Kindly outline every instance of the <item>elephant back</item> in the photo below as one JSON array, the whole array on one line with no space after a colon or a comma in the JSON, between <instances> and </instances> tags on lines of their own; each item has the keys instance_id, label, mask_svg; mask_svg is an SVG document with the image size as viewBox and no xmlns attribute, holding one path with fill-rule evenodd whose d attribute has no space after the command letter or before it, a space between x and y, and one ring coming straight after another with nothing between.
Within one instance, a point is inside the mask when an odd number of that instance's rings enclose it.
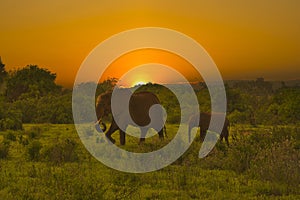
<instances>
[{"instance_id":1,"label":"elephant back","mask_svg":"<svg viewBox=\"0 0 300 200\"><path fill-rule=\"evenodd\" d=\"M136 124L140 126L144 126L148 125L151 121L149 114L149 113L151 106L155 105L156 104L160 104L160 102L156 95L150 92L138 92L133 94L129 102L129 107L130 115L132 119ZM163 116L163 112L162 112L157 116L152 120L156 120L161 123L162 121Z\"/></svg>"}]
</instances>

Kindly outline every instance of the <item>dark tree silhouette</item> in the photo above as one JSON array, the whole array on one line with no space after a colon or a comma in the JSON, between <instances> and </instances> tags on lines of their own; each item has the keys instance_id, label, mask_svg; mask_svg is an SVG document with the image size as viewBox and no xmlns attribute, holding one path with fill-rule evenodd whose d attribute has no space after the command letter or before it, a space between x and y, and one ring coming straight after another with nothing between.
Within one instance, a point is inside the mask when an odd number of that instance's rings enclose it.
<instances>
[{"instance_id":1,"label":"dark tree silhouette","mask_svg":"<svg viewBox=\"0 0 300 200\"><path fill-rule=\"evenodd\" d=\"M1 56L0 59L0 83L2 83L7 74L7 73L5 69L5 64L2 63Z\"/></svg>"},{"instance_id":2,"label":"dark tree silhouette","mask_svg":"<svg viewBox=\"0 0 300 200\"><path fill-rule=\"evenodd\" d=\"M30 93L36 96L44 96L50 93L55 93L61 90L61 87L55 84L56 74L52 73L46 69L40 68L38 66L34 65L29 65L24 68L13 72L12 72L9 77L7 83L7 94L8 100L13 101L17 100L22 94Z\"/></svg>"}]
</instances>

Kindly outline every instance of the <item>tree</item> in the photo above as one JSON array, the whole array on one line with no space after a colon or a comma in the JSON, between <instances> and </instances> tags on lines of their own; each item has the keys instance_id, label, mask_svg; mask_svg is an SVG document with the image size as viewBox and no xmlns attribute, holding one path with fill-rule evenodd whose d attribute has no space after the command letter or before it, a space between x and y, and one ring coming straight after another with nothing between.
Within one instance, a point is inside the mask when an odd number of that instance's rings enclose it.
<instances>
[{"instance_id":1,"label":"tree","mask_svg":"<svg viewBox=\"0 0 300 200\"><path fill-rule=\"evenodd\" d=\"M300 120L300 114L299 116L300 108L300 92L299 87L293 87L289 88L283 88L281 89L274 95L273 102L279 105L279 107L277 111L278 112L278 116L281 122L286 123L292 123L299 122Z\"/></svg>"},{"instance_id":2,"label":"tree","mask_svg":"<svg viewBox=\"0 0 300 200\"><path fill-rule=\"evenodd\" d=\"M5 102L3 98L2 99L0 95L0 131L4 131L8 129L17 130L19 130L23 128L22 125L22 115L21 111L16 108L12 105Z\"/></svg>"},{"instance_id":3,"label":"tree","mask_svg":"<svg viewBox=\"0 0 300 200\"><path fill-rule=\"evenodd\" d=\"M100 83L98 83L96 91L96 96L97 96L102 93L106 92L113 89L116 85L118 81L118 79L116 78L109 78Z\"/></svg>"},{"instance_id":4,"label":"tree","mask_svg":"<svg viewBox=\"0 0 300 200\"><path fill-rule=\"evenodd\" d=\"M35 114L34 122L39 123L53 123L55 124L62 123L64 124L73 123L72 106L72 93L67 93L63 95L48 95L40 99L37 104L37 108Z\"/></svg>"},{"instance_id":5,"label":"tree","mask_svg":"<svg viewBox=\"0 0 300 200\"><path fill-rule=\"evenodd\" d=\"M2 63L1 56L0 59L0 84L2 84L3 83L5 78L7 75L7 73L5 69L5 64Z\"/></svg>"},{"instance_id":6,"label":"tree","mask_svg":"<svg viewBox=\"0 0 300 200\"><path fill-rule=\"evenodd\" d=\"M36 65L29 65L24 68L13 72L12 72L9 77L7 83L7 91L6 93L9 101L14 101L18 99L19 99L19 97L25 93L30 93L34 95L36 98L36 95L40 96L44 96L50 93L55 93L61 90L61 87L55 84L56 74L51 72L46 69L40 68Z\"/></svg>"}]
</instances>

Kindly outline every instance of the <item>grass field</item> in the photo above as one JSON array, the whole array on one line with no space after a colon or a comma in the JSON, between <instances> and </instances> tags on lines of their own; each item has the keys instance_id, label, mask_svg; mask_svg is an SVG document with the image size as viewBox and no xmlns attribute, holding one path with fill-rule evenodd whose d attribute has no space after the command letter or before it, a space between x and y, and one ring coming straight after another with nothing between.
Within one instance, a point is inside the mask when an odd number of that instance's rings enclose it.
<instances>
[{"instance_id":1,"label":"grass field","mask_svg":"<svg viewBox=\"0 0 300 200\"><path fill-rule=\"evenodd\" d=\"M198 153L201 144L198 136L186 153L171 165L158 171L141 174L133 174L116 171L107 167L92 157L81 142L73 125L33 124L24 124L24 131L14 131L0 132L0 199L300 199L300 135L298 126L284 126L280 127L266 126L253 127L244 125L236 125L230 129L230 147L219 142L212 152L205 159L198 159ZM173 138L178 126L174 125L167 125L168 137L163 141L159 141L157 135L147 139L145 144L138 146L138 139L133 137L127 137L127 143L123 148L132 151L145 152L160 148L166 144ZM116 145L119 145L118 134L115 132Z\"/></svg>"}]
</instances>

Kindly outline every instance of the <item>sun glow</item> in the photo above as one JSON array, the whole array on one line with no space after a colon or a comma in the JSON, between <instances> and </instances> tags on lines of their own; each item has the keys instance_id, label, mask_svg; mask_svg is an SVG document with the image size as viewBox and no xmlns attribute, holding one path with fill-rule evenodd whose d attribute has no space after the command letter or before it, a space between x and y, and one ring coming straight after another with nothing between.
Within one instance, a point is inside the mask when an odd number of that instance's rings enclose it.
<instances>
[{"instance_id":1,"label":"sun glow","mask_svg":"<svg viewBox=\"0 0 300 200\"><path fill-rule=\"evenodd\" d=\"M137 81L133 83L132 86L132 87L137 86L146 85L147 84L146 81Z\"/></svg>"},{"instance_id":2,"label":"sun glow","mask_svg":"<svg viewBox=\"0 0 300 200\"><path fill-rule=\"evenodd\" d=\"M171 83L178 82L178 76L170 75L169 73L170 71L157 65L158 63L169 67L177 71L184 76L190 81L202 80L202 79L198 71L187 61L183 58L176 54L167 51L155 49L142 49L140 50L136 50L123 55L112 62L102 75L100 82L104 81L109 77L114 77L122 81L119 83L125 87L130 87L135 85L139 82L143 82L144 84L149 82L156 83ZM146 67L140 68L138 67L146 64L153 64ZM123 77L126 73L126 77ZM129 72L130 70L130 74L127 74Z\"/></svg>"}]
</instances>

